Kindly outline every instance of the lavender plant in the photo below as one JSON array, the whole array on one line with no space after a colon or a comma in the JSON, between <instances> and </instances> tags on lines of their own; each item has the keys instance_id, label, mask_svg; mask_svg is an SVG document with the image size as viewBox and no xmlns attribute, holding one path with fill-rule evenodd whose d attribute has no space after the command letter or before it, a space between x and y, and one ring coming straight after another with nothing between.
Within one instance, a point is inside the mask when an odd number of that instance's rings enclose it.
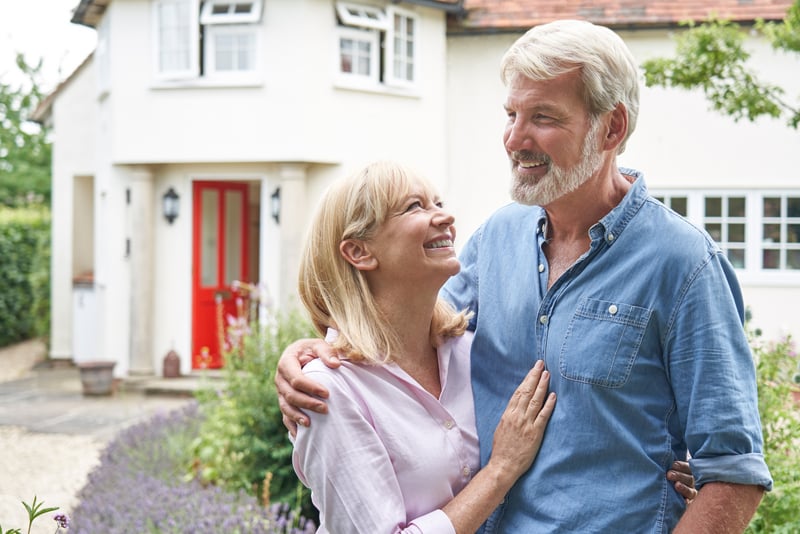
<instances>
[{"instance_id":1,"label":"lavender plant","mask_svg":"<svg viewBox=\"0 0 800 534\"><path fill-rule=\"evenodd\" d=\"M79 495L80 502L73 513L72 531L76 533L94 534L163 533L213 532L267 534L299 534L316 530L313 523L292 515L282 508L265 508L253 497L241 491L231 492L221 487L203 484L198 480L184 480L185 468L192 460L189 446L203 421L194 402L183 409L160 415L146 422L133 426L119 434L102 453L99 465L90 474L86 485Z\"/></svg>"}]
</instances>

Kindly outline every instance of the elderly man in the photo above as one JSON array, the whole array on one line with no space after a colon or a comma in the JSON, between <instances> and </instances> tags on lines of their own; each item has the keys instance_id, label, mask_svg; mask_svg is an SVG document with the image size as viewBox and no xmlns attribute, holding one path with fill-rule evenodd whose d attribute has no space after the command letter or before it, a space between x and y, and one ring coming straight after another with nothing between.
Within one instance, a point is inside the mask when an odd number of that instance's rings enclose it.
<instances>
[{"instance_id":1,"label":"elderly man","mask_svg":"<svg viewBox=\"0 0 800 534\"><path fill-rule=\"evenodd\" d=\"M470 239L461 254L462 271L443 288L443 295L457 307L473 310L472 378L482 462L489 458L492 433L512 392L537 359L544 359L559 399L537 459L484 526L484 532L688 532L743 532L772 480L763 458L754 366L743 327L744 305L733 267L709 236L649 196L641 172L617 167L616 159L634 129L638 111L639 86L636 64L621 39L609 29L579 21L559 21L533 28L512 45L502 60L501 75L507 87L505 145L513 172L512 203L493 214ZM323 403L290 388L324 398L324 389L303 379L298 371L302 353L312 350L329 362L335 358L319 343L304 339L286 349L277 377L286 423L305 422L299 408L320 410ZM688 451L700 494L688 508L664 476L674 460L685 459Z\"/></svg>"}]
</instances>

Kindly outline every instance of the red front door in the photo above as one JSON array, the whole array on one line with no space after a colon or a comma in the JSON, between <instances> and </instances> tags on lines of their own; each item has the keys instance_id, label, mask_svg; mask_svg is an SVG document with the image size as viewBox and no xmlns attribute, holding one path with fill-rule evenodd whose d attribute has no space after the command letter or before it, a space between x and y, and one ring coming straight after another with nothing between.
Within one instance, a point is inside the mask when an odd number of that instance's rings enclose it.
<instances>
[{"instance_id":1,"label":"red front door","mask_svg":"<svg viewBox=\"0 0 800 534\"><path fill-rule=\"evenodd\" d=\"M193 277L192 368L218 368L222 366L221 341L227 314L236 315L236 306L231 285L233 281L248 281L247 227L248 187L245 183L225 182L193 182Z\"/></svg>"}]
</instances>

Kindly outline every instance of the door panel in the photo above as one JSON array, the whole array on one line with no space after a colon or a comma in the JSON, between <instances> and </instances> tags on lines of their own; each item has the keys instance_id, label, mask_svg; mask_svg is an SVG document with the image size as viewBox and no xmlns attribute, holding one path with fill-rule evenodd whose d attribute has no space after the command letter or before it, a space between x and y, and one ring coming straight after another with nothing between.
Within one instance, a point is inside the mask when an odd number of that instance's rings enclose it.
<instances>
[{"instance_id":1,"label":"door panel","mask_svg":"<svg viewBox=\"0 0 800 534\"><path fill-rule=\"evenodd\" d=\"M248 226L248 184L232 182L193 182L194 211L193 232L193 279L192 368L218 368L223 365L221 340L227 315L236 315L236 306L231 284L234 280L248 281L248 252L246 247Z\"/></svg>"}]
</instances>

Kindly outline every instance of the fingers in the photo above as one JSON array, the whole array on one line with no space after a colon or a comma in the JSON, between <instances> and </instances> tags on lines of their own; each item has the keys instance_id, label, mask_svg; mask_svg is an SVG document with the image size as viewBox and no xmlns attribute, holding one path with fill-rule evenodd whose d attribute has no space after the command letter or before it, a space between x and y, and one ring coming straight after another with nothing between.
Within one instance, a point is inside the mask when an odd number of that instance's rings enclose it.
<instances>
[{"instance_id":1,"label":"fingers","mask_svg":"<svg viewBox=\"0 0 800 534\"><path fill-rule=\"evenodd\" d=\"M292 436L296 438L298 426L295 421L289 418L285 415L283 415L282 420L284 425Z\"/></svg>"},{"instance_id":2,"label":"fingers","mask_svg":"<svg viewBox=\"0 0 800 534\"><path fill-rule=\"evenodd\" d=\"M675 482L674 485L676 491L686 500L687 504L689 504L698 496L698 491L692 487L687 486L680 482Z\"/></svg>"},{"instance_id":3,"label":"fingers","mask_svg":"<svg viewBox=\"0 0 800 534\"><path fill-rule=\"evenodd\" d=\"M695 480L692 474L689 463L684 461L675 461L667 473L667 478L674 483L675 490L689 502L696 498L698 493L695 487Z\"/></svg>"}]
</instances>

